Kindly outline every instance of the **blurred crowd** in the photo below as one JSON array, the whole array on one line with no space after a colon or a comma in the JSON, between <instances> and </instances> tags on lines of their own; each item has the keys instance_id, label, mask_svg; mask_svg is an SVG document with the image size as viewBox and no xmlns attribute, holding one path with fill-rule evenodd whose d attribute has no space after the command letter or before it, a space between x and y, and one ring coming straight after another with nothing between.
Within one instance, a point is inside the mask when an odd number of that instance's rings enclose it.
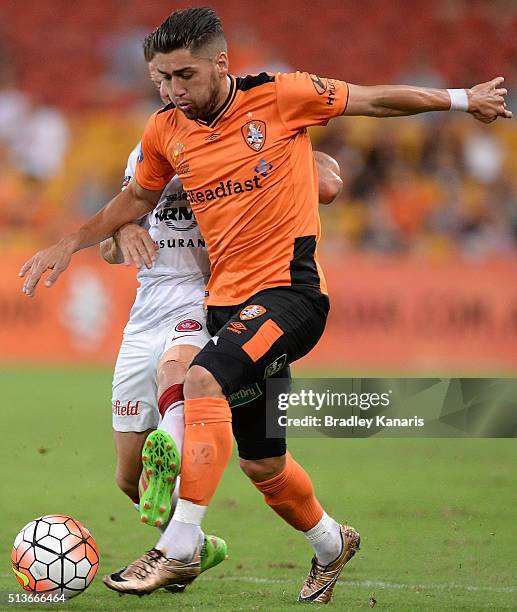
<instances>
[{"instance_id":1,"label":"blurred crowd","mask_svg":"<svg viewBox=\"0 0 517 612\"><path fill-rule=\"evenodd\" d=\"M171 10L170 2L155 0L144 11L142 3L117 1L89 2L78 27L76 14L64 0L40 4L23 14L15 3L5 0L0 5L0 67L0 238L3 249L22 250L49 243L99 209L118 191L127 157L139 138L147 117L158 105L141 56L141 42L145 34ZM486 126L462 113L436 113L415 118L387 119L343 118L311 131L314 147L332 154L340 164L344 187L337 201L322 210L324 234L322 248L334 254L356 250L430 257L483 258L517 252L517 131L512 120ZM400 82L432 87L459 86L497 75L492 72L502 64L510 92L508 107L517 112L517 21L515 9L510 1L415 0L410 6L400 0L373 0L368 14L356 3L346 0L327 0L326 11L316 15L309 0L292 0L284 6L265 0L260 14L221 0L215 3L229 29L232 69L235 74L292 70L300 67L357 82ZM346 42L353 36L346 30L352 22L356 44L335 45L331 37L310 36L300 45L300 28L310 14L312 32L325 31ZM445 56L443 46L431 44L439 36L455 43ZM57 4L68 27L58 27L55 17ZM55 43L62 36L72 62ZM400 42L379 54L395 34ZM267 18L267 7L277 12L274 22ZM362 37L365 24L377 34ZM31 36L34 29L43 32L41 37Z\"/></svg>"},{"instance_id":2,"label":"blurred crowd","mask_svg":"<svg viewBox=\"0 0 517 612\"><path fill-rule=\"evenodd\" d=\"M326 249L375 251L388 254L406 254L436 258L458 256L474 259L517 253L517 131L510 122L487 126L475 121L472 117L457 113L437 114L426 117L382 120L368 119L342 119L329 128L317 132L316 146L334 156L340 164L344 187L338 201L322 211Z\"/></svg>"}]
</instances>

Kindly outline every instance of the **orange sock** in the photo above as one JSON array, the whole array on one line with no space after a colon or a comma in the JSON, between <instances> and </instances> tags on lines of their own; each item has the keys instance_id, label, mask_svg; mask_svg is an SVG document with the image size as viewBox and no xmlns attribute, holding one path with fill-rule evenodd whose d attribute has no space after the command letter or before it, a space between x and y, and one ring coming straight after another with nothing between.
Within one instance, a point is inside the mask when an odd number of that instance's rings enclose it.
<instances>
[{"instance_id":1,"label":"orange sock","mask_svg":"<svg viewBox=\"0 0 517 612\"><path fill-rule=\"evenodd\" d=\"M205 397L207 398L187 399L184 403L185 425L184 447L182 457L180 488L180 498L198 505L207 506L215 492L230 458L232 450L232 439L231 413L228 402L224 399Z\"/></svg>"},{"instance_id":2,"label":"orange sock","mask_svg":"<svg viewBox=\"0 0 517 612\"><path fill-rule=\"evenodd\" d=\"M323 509L314 494L314 490L310 478L303 468L287 452L285 468L281 473L266 481L254 482L255 486L263 493L266 503L291 526L300 531L307 531L313 528L321 519L323 515Z\"/></svg>"}]
</instances>

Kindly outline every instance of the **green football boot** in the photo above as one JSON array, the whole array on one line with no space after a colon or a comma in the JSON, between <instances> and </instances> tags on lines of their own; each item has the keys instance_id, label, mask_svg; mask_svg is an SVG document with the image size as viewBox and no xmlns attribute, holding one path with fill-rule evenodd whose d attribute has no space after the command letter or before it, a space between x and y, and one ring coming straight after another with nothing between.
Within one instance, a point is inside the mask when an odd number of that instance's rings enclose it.
<instances>
[{"instance_id":1,"label":"green football boot","mask_svg":"<svg viewBox=\"0 0 517 612\"><path fill-rule=\"evenodd\" d=\"M226 559L228 558L227 551L227 544L223 539L213 535L204 535L204 543L201 551L200 566L200 574L216 566ZM172 593L180 593L196 578L193 578L188 584L180 585L175 585L170 587L166 587L166 590Z\"/></svg>"},{"instance_id":2,"label":"green football boot","mask_svg":"<svg viewBox=\"0 0 517 612\"><path fill-rule=\"evenodd\" d=\"M201 573L218 565L227 558L227 544L223 539L213 535L205 535L203 547L201 553Z\"/></svg>"},{"instance_id":3,"label":"green football boot","mask_svg":"<svg viewBox=\"0 0 517 612\"><path fill-rule=\"evenodd\" d=\"M142 452L143 475L147 481L147 487L140 489L140 516L143 523L153 526L160 527L168 521L171 508L171 498L180 469L180 457L176 446L172 438L167 432L160 430L155 430L148 435L144 444Z\"/></svg>"}]
</instances>

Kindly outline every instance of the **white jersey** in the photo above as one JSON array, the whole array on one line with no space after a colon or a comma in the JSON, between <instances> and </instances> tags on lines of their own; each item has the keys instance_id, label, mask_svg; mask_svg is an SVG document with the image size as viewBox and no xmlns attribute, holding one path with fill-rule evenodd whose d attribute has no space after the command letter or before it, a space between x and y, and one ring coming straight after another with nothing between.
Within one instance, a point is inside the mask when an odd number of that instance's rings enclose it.
<instances>
[{"instance_id":1,"label":"white jersey","mask_svg":"<svg viewBox=\"0 0 517 612\"><path fill-rule=\"evenodd\" d=\"M156 208L142 220L142 225L148 229L150 235L158 247L155 262L150 270L143 265L137 275L139 286L126 328L124 333L135 333L156 327L171 319L179 316L203 305L205 288L210 271L209 260L204 241L200 233L193 213L179 179L176 175L164 189ZM124 186L134 176L137 161L141 151L139 142L129 157L125 175Z\"/></svg>"}]
</instances>

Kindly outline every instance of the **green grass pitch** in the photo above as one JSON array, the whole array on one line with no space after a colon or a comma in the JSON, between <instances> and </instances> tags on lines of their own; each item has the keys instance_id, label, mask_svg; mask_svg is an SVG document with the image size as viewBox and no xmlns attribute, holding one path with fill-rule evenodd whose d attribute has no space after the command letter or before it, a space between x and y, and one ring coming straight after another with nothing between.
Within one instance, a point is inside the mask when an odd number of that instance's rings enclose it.
<instances>
[{"instance_id":1,"label":"green grass pitch","mask_svg":"<svg viewBox=\"0 0 517 612\"><path fill-rule=\"evenodd\" d=\"M104 588L99 576L133 560L156 542L155 529L140 524L132 505L117 489L113 478L115 458L111 430L109 370L2 369L0 380L2 403L1 519L0 610L17 608L6 604L6 592L22 592L10 569L10 548L17 531L28 521L42 514L66 513L80 520L91 530L98 543L101 563L97 578L87 592L64 605L67 610L100 610L295 610L297 593L310 565L311 549L303 536L286 526L266 505L240 472L234 456L206 518L205 529L228 540L230 559L204 575L182 596L159 592L145 598L118 595ZM395 611L517 609L517 578L515 560L517 489L515 485L516 440L376 439L292 439L289 449L313 477L318 496L330 514L355 526L362 534L362 550L344 570L331 605L335 610L369 610L369 597L375 597L377 610ZM60 609L64 606L39 606L31 609Z\"/></svg>"}]
</instances>

